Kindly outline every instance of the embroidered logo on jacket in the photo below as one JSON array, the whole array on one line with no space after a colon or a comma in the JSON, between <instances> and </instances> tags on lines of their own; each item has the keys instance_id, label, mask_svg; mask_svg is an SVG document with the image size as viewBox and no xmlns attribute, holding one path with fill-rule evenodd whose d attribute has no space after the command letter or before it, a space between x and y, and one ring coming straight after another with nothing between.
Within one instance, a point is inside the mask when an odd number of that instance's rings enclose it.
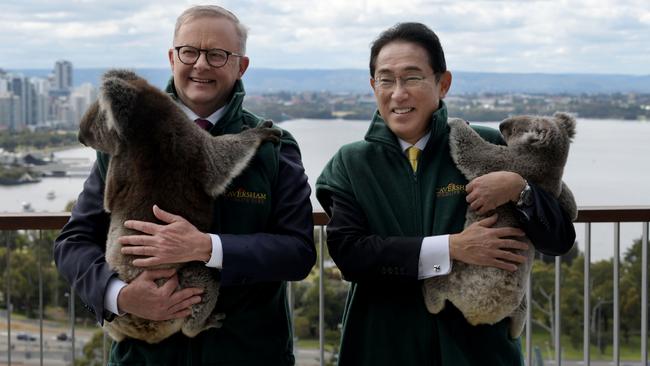
<instances>
[{"instance_id":1,"label":"embroidered logo on jacket","mask_svg":"<svg viewBox=\"0 0 650 366\"><path fill-rule=\"evenodd\" d=\"M440 187L436 189L436 196L439 197L446 197L454 195L464 194L466 192L465 189L465 185L461 184L450 183L446 186Z\"/></svg>"},{"instance_id":2,"label":"embroidered logo on jacket","mask_svg":"<svg viewBox=\"0 0 650 366\"><path fill-rule=\"evenodd\" d=\"M246 203L261 204L265 203L267 199L267 194L259 192L248 191L241 187L236 189L228 191L222 195L227 200Z\"/></svg>"}]
</instances>

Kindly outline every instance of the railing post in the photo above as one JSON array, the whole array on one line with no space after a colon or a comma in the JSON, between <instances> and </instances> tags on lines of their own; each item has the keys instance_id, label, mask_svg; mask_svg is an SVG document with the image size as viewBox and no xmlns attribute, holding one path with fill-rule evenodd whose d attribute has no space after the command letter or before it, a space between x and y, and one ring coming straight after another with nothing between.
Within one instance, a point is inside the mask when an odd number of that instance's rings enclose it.
<instances>
[{"instance_id":1,"label":"railing post","mask_svg":"<svg viewBox=\"0 0 650 366\"><path fill-rule=\"evenodd\" d=\"M591 309L590 300L591 293L590 282L590 272L591 250L591 223L585 223L584 265L583 263L584 271L584 277L583 284L584 288L583 297L584 299L583 316L583 365L590 365L590 313Z\"/></svg>"},{"instance_id":2,"label":"railing post","mask_svg":"<svg viewBox=\"0 0 650 366\"><path fill-rule=\"evenodd\" d=\"M10 235L8 231L5 231L5 238L7 251L6 256L6 267L5 272L6 284L6 298L7 320L7 362L9 366L12 364L11 353L12 355L11 330L11 313L12 309L11 304L11 279L10 274L11 262L10 260L11 254Z\"/></svg>"},{"instance_id":3,"label":"railing post","mask_svg":"<svg viewBox=\"0 0 650 366\"><path fill-rule=\"evenodd\" d=\"M44 305L43 298L43 286L42 269L40 247L43 242L43 234L42 230L39 230L38 235L38 240L35 248L37 255L38 276L39 296L39 329L40 351L40 366L43 366L44 356L43 326L44 311L43 309Z\"/></svg>"},{"instance_id":4,"label":"railing post","mask_svg":"<svg viewBox=\"0 0 650 366\"><path fill-rule=\"evenodd\" d=\"M648 346L647 348L648 340L648 251L649 229L649 222L643 222L642 237L642 257L641 264L642 268L641 291L641 357L642 365L647 365L648 361Z\"/></svg>"},{"instance_id":5,"label":"railing post","mask_svg":"<svg viewBox=\"0 0 650 366\"><path fill-rule=\"evenodd\" d=\"M532 343L532 286L532 273L528 277L527 281L526 302L526 344L525 346L526 352L527 366L533 366Z\"/></svg>"},{"instance_id":6,"label":"railing post","mask_svg":"<svg viewBox=\"0 0 650 366\"><path fill-rule=\"evenodd\" d=\"M619 290L620 280L620 223L616 222L614 225L614 246L613 269L613 345L613 363L615 366L619 366L620 362L620 343L619 339L620 321L620 288Z\"/></svg>"},{"instance_id":7,"label":"railing post","mask_svg":"<svg viewBox=\"0 0 650 366\"><path fill-rule=\"evenodd\" d=\"M324 247L323 243L324 239L323 226L321 226L319 232L319 261L318 265L319 275L319 342L320 366L325 366L324 353L325 342L324 309L324 299L325 295L324 284L324 271L323 267L324 263Z\"/></svg>"},{"instance_id":8,"label":"railing post","mask_svg":"<svg viewBox=\"0 0 650 366\"><path fill-rule=\"evenodd\" d=\"M554 339L554 343L556 354L555 353L556 362L556 366L561 366L561 344L560 340L561 336L560 309L560 292L561 286L560 282L561 278L561 259L559 256L555 258L555 300L554 307L555 327L554 331L555 335Z\"/></svg>"}]
</instances>

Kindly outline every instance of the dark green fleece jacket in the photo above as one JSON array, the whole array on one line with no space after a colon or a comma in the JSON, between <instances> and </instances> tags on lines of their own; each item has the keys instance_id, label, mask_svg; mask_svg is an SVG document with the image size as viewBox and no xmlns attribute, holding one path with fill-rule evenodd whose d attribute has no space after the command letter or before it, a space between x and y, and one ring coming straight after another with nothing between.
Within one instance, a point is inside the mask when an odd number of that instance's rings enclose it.
<instances>
[{"instance_id":1,"label":"dark green fleece jacket","mask_svg":"<svg viewBox=\"0 0 650 366\"><path fill-rule=\"evenodd\" d=\"M422 238L426 236L462 232L467 208L465 186L467 181L452 161L450 154L446 107L443 102L431 118L431 137L419 160L415 175L397 139L377 112L364 139L342 147L326 166L316 184L317 198L329 214L334 197L364 214L365 227L350 235L359 235L361 244L364 237L394 238L391 249L373 245L353 250L348 250L330 247L330 253L336 252L343 275L351 274L352 282L343 317L343 331L339 365L346 366L491 366L523 364L519 341L508 339L507 319L493 326L470 326L459 311L450 304L439 315L432 315L425 308L422 292L422 281L417 280L417 266ZM381 256L383 263L372 268L378 271L370 277L355 272L356 263L367 262L366 256ZM503 143L500 134L493 129L474 127L484 138L494 143ZM395 249L397 243L403 243L404 250ZM386 256L386 250L393 250L394 256Z\"/></svg>"}]
</instances>

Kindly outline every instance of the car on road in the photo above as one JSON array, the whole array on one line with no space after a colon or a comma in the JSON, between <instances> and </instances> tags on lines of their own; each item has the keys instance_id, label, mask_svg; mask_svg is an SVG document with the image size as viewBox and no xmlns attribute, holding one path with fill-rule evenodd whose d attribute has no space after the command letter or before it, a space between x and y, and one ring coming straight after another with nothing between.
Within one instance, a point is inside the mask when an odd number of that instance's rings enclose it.
<instances>
[{"instance_id":1,"label":"car on road","mask_svg":"<svg viewBox=\"0 0 650 366\"><path fill-rule=\"evenodd\" d=\"M17 333L17 336L16 336L18 340L31 341L36 341L37 338L35 336L28 333Z\"/></svg>"},{"instance_id":2,"label":"car on road","mask_svg":"<svg viewBox=\"0 0 650 366\"><path fill-rule=\"evenodd\" d=\"M56 339L59 341L67 341L69 338L67 334L65 333L59 333L58 335L57 333Z\"/></svg>"}]
</instances>

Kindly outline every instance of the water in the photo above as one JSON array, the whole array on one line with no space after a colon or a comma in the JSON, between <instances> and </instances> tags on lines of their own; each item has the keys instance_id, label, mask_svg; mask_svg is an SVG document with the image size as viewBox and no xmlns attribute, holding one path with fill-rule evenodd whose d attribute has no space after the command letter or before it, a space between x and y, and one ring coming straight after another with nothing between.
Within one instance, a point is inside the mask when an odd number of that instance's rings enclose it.
<instances>
[{"instance_id":1,"label":"water","mask_svg":"<svg viewBox=\"0 0 650 366\"><path fill-rule=\"evenodd\" d=\"M650 206L650 123L610 120L596 120L578 119L576 139L572 145L564 176L565 181L573 191L579 207L637 205ZM312 188L324 165L341 145L362 139L368 127L368 121L316 120L295 120L282 123L282 127L290 131L300 143L305 168ZM0 185L0 212L21 212L23 202L30 202L34 211L61 212L68 202L75 199L83 186L84 178L46 178L40 183L8 187ZM612 244L613 233L610 224L593 224L592 229L592 255L594 259L608 258L613 255ZM641 225L634 223L621 225L622 254L632 240L641 236ZM87 159L87 165L91 164L95 157L94 152L86 147L55 153L56 158L82 157ZM576 223L579 244L583 242L584 226ZM312 201L316 211L321 209L312 192ZM52 190L57 197L49 201L46 196ZM498 123L480 123L496 128Z\"/></svg>"}]
</instances>

